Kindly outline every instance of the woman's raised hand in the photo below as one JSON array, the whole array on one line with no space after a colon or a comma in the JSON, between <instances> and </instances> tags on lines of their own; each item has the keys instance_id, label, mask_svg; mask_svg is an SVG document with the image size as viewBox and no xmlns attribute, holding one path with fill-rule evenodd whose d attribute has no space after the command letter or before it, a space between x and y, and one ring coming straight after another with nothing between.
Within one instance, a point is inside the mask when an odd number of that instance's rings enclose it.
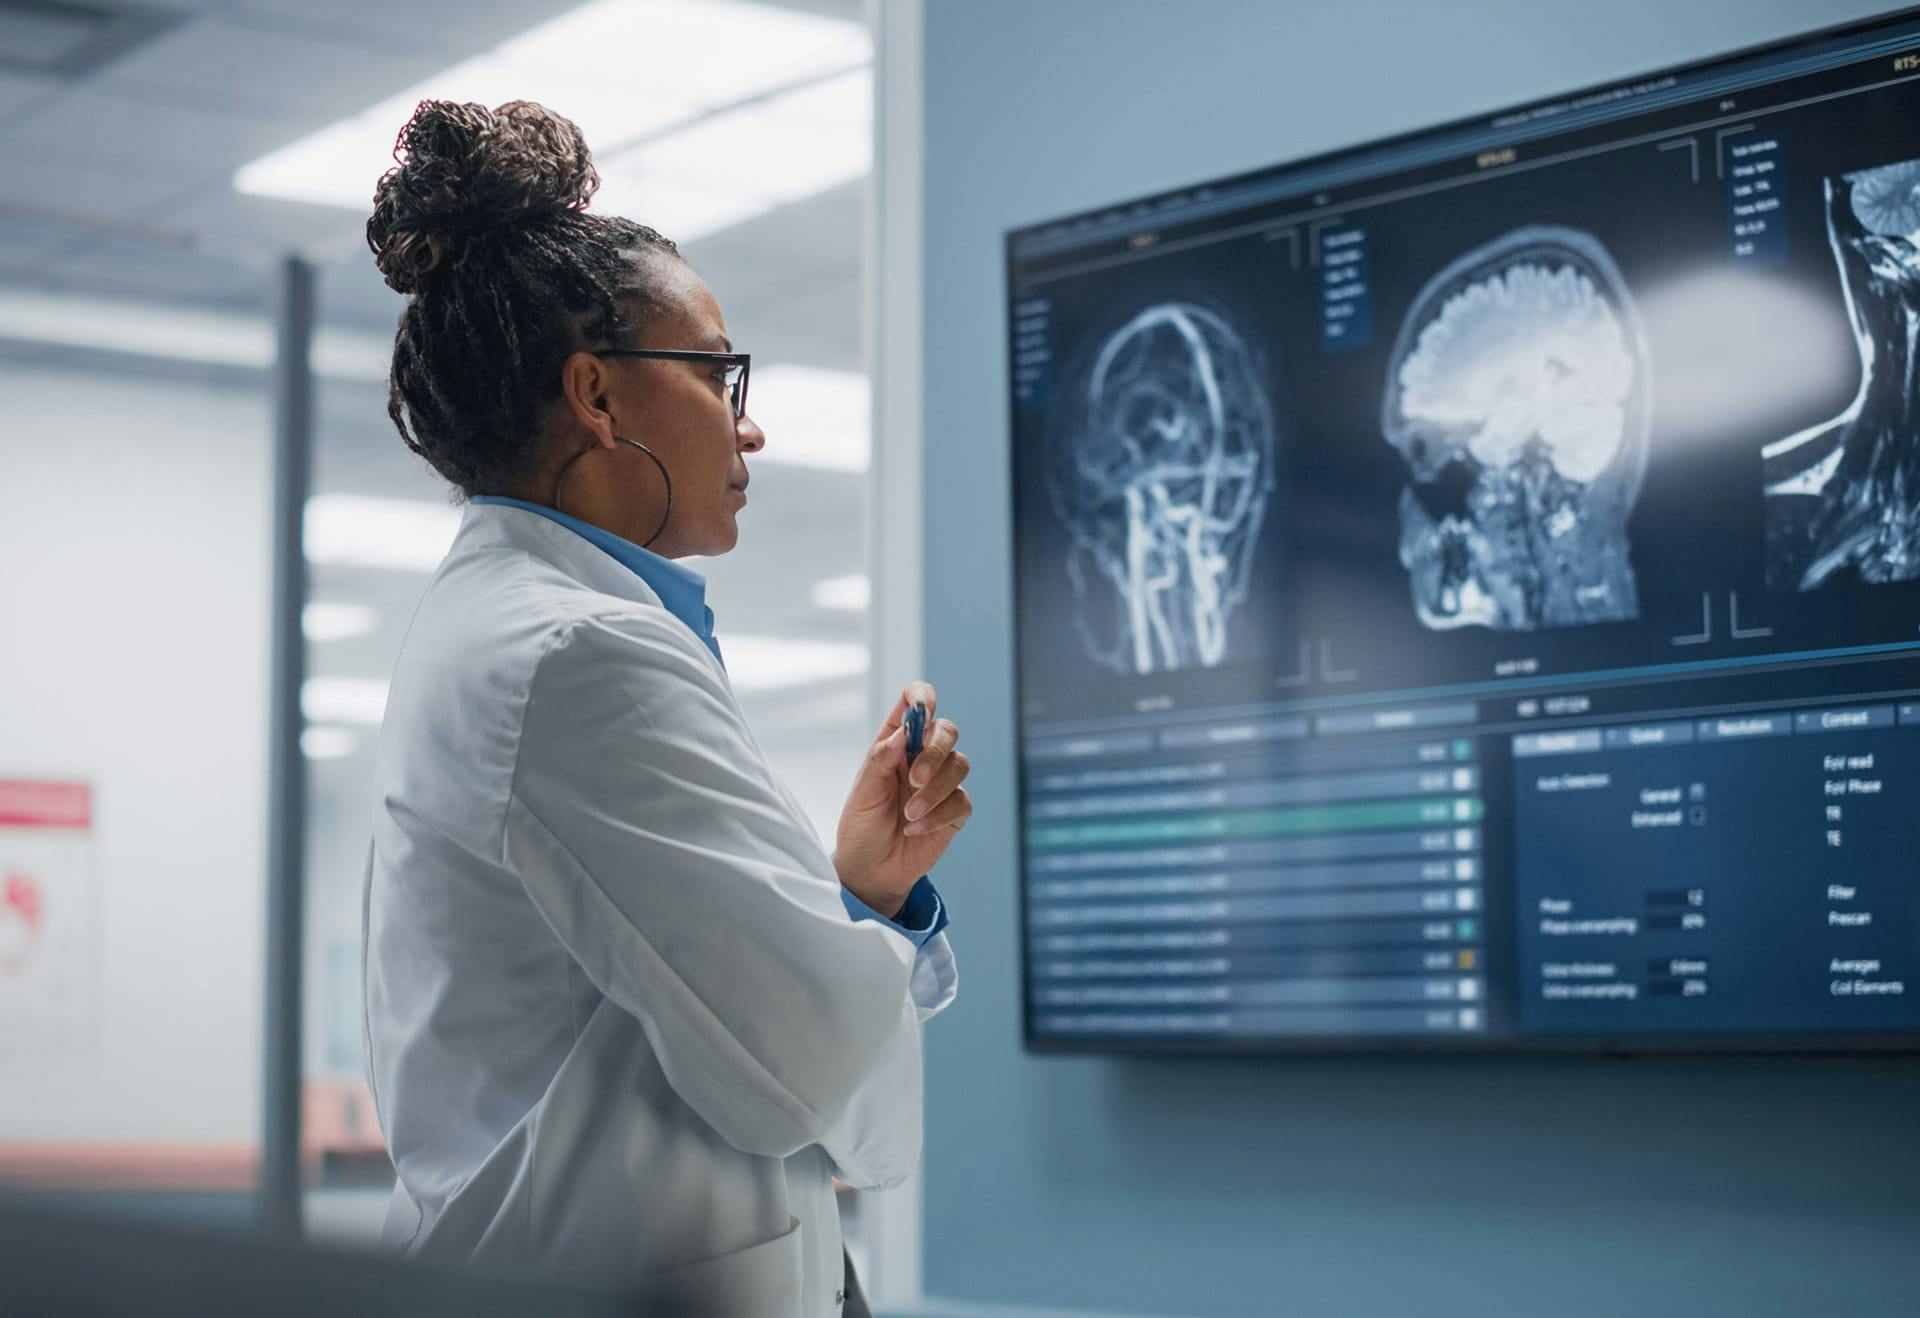
<instances>
[{"instance_id":1,"label":"woman's raised hand","mask_svg":"<svg viewBox=\"0 0 1920 1318\"><path fill-rule=\"evenodd\" d=\"M937 718L937 697L931 684L917 680L908 684L874 737L854 781L837 829L834 864L843 885L865 904L889 919L899 912L915 882L935 865L972 812L971 799L962 785L970 767L966 756L955 749L959 729L949 720ZM905 714L911 704L923 704L929 717L922 748L909 769L906 754Z\"/></svg>"}]
</instances>

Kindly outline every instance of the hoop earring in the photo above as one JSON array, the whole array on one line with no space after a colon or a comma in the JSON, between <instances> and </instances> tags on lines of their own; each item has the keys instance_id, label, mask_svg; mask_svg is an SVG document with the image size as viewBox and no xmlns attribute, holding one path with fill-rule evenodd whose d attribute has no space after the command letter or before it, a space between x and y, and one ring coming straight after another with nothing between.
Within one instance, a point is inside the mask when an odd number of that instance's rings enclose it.
<instances>
[{"instance_id":1,"label":"hoop earring","mask_svg":"<svg viewBox=\"0 0 1920 1318\"><path fill-rule=\"evenodd\" d=\"M672 487L670 474L662 461L654 451L640 442L614 435L616 441L638 449L652 459L662 476L666 492L666 504L659 522L653 534L641 544L642 549L649 547L666 528L671 514L672 502ZM557 474L550 504L558 511L560 488L566 474L574 464L596 448L596 444L589 444L565 462Z\"/></svg>"}]
</instances>

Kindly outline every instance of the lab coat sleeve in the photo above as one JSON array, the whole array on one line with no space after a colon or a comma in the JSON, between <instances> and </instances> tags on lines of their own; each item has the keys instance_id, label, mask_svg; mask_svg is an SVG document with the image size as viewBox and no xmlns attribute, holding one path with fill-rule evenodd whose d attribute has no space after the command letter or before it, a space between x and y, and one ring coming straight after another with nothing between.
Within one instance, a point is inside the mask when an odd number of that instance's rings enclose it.
<instances>
[{"instance_id":1,"label":"lab coat sleeve","mask_svg":"<svg viewBox=\"0 0 1920 1318\"><path fill-rule=\"evenodd\" d=\"M851 1101L846 1125L850 1138L828 1147L836 1177L857 1189L886 1189L899 1182L913 1169L913 1163L900 1165L885 1158L885 1150L868 1151L859 1138L865 1132L885 1133L891 1120L892 1094L885 1079L877 1076L861 1087ZM924 1020L943 1009L954 999L957 988L955 960L944 931L926 940L915 959L909 987L919 1019ZM892 934L900 942L912 944L900 934Z\"/></svg>"},{"instance_id":2,"label":"lab coat sleeve","mask_svg":"<svg viewBox=\"0 0 1920 1318\"><path fill-rule=\"evenodd\" d=\"M574 620L542 657L529 690L503 833L503 856L559 938L610 1002L638 1018L674 1090L729 1143L747 1153L782 1158L817 1142L853 1180L882 1185L903 1178L918 1160L921 1135L920 1014L951 989L951 952L944 972L923 969L911 943L889 929L848 920L832 863L753 743L721 675L695 639L671 615L652 609Z\"/></svg>"},{"instance_id":3,"label":"lab coat sleeve","mask_svg":"<svg viewBox=\"0 0 1920 1318\"><path fill-rule=\"evenodd\" d=\"M927 1019L950 1005L957 993L957 975L954 956L946 932L940 932L922 945L914 966L910 982L911 994L921 1020Z\"/></svg>"}]
</instances>

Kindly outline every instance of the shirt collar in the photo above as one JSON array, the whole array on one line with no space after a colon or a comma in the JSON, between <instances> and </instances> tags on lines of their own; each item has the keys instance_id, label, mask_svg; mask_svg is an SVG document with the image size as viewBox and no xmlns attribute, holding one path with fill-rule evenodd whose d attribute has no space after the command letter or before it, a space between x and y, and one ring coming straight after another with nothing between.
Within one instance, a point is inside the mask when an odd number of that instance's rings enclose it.
<instances>
[{"instance_id":1,"label":"shirt collar","mask_svg":"<svg viewBox=\"0 0 1920 1318\"><path fill-rule=\"evenodd\" d=\"M526 501L502 496L475 496L470 503L511 506L538 514L580 535L640 577L657 594L665 608L684 623L719 659L720 651L714 632L714 614L705 602L705 580L698 573L615 534L557 510Z\"/></svg>"}]
</instances>

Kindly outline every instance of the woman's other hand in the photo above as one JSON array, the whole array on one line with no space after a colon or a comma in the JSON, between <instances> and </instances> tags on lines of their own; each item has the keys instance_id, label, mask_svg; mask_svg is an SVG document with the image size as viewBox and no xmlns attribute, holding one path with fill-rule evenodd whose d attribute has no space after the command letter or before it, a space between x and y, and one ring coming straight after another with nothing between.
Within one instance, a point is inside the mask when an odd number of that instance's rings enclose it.
<instances>
[{"instance_id":1,"label":"woman's other hand","mask_svg":"<svg viewBox=\"0 0 1920 1318\"><path fill-rule=\"evenodd\" d=\"M972 812L970 797L961 784L970 770L966 756L954 749L959 733L954 722L937 718L937 697L931 684L920 681L909 683L876 734L855 779L838 826L833 862L843 885L869 907L890 919L898 914L915 882L935 865ZM905 713L911 704L924 704L928 718L922 749L909 769L906 754Z\"/></svg>"}]
</instances>

